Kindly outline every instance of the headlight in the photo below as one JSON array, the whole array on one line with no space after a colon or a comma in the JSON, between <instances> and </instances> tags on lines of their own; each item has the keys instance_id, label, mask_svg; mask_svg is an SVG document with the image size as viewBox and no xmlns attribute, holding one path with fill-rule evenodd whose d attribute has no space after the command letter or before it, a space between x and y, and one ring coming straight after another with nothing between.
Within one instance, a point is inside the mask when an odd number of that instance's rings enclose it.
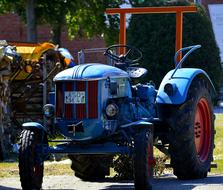
<instances>
[{"instance_id":1,"label":"headlight","mask_svg":"<svg viewBox=\"0 0 223 190\"><path fill-rule=\"evenodd\" d=\"M109 104L108 104L106 108L106 115L110 117L113 117L117 115L119 110L117 105L113 103Z\"/></svg>"},{"instance_id":2,"label":"headlight","mask_svg":"<svg viewBox=\"0 0 223 190\"><path fill-rule=\"evenodd\" d=\"M50 104L46 104L43 108L44 116L48 118L55 116L54 115L55 109L54 105Z\"/></svg>"}]
</instances>

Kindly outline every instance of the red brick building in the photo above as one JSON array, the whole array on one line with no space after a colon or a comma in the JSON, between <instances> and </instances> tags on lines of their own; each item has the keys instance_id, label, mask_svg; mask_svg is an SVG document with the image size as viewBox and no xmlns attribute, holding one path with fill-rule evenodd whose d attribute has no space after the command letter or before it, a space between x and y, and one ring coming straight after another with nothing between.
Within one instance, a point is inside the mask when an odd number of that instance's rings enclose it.
<instances>
[{"instance_id":1,"label":"red brick building","mask_svg":"<svg viewBox=\"0 0 223 190\"><path fill-rule=\"evenodd\" d=\"M26 27L18 15L9 13L11 14L0 15L0 39L4 39L8 41L18 41L22 42L26 41ZM105 43L103 39L99 37L98 37L91 39L80 39L70 40L68 37L67 32L65 29L62 33L61 40L61 46L69 49L74 56L76 56L78 51L81 49L92 48L98 48L105 47ZM40 25L42 26L38 26L38 42L42 42L49 41L51 38L51 30L49 26L45 25ZM205 6L208 11L208 4L223 4L223 0L191 0L189 1L194 1L200 3Z\"/></svg>"},{"instance_id":2,"label":"red brick building","mask_svg":"<svg viewBox=\"0 0 223 190\"><path fill-rule=\"evenodd\" d=\"M26 40L27 33L26 31L26 27L24 23L20 18L19 16L15 14L9 13L10 14L0 15L0 40L14 41L19 42L25 42ZM96 48L103 48L105 47L105 43L103 39L99 37L97 37L90 39L77 39L71 40L68 38L68 34L66 29L65 28L63 32L62 30L61 41L61 47L68 48L77 61L77 52L81 50L81 49ZM51 38L51 29L49 25L42 25L38 26L38 42L45 42L50 40Z\"/></svg>"}]
</instances>

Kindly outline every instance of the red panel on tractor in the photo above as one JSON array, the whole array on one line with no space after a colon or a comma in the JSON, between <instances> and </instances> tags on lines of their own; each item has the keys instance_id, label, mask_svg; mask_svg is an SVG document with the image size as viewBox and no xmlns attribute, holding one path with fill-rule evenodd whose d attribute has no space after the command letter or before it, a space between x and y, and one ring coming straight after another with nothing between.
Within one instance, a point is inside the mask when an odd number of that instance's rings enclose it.
<instances>
[{"instance_id":1,"label":"red panel on tractor","mask_svg":"<svg viewBox=\"0 0 223 190\"><path fill-rule=\"evenodd\" d=\"M86 118L86 105L84 104L77 104L76 107L76 118L78 119L82 119ZM78 81L76 84L76 91L86 91L86 82L84 81Z\"/></svg>"},{"instance_id":2,"label":"red panel on tractor","mask_svg":"<svg viewBox=\"0 0 223 190\"><path fill-rule=\"evenodd\" d=\"M71 119L72 117L72 113L73 109L72 111L73 105L71 104L65 104L65 118L67 119ZM72 91L72 82L67 82L65 86L65 91Z\"/></svg>"},{"instance_id":3,"label":"red panel on tractor","mask_svg":"<svg viewBox=\"0 0 223 190\"><path fill-rule=\"evenodd\" d=\"M89 81L88 84L88 118L97 118L98 116L98 81Z\"/></svg>"},{"instance_id":4,"label":"red panel on tractor","mask_svg":"<svg viewBox=\"0 0 223 190\"><path fill-rule=\"evenodd\" d=\"M56 117L62 117L62 106L63 102L62 87L62 83L57 83L56 88Z\"/></svg>"}]
</instances>

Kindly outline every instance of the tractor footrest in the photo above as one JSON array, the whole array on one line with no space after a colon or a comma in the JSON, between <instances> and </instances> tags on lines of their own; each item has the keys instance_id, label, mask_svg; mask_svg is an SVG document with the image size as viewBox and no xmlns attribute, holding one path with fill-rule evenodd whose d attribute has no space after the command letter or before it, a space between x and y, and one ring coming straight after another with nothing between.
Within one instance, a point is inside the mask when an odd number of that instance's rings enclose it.
<instances>
[{"instance_id":1,"label":"tractor footrest","mask_svg":"<svg viewBox=\"0 0 223 190\"><path fill-rule=\"evenodd\" d=\"M44 153L45 152L49 153L47 154L54 153L60 153L77 154L131 154L131 149L127 146L120 146L114 143L97 144L85 145L79 145L77 144L69 145L66 143L62 144L60 144L54 147L45 147Z\"/></svg>"}]
</instances>

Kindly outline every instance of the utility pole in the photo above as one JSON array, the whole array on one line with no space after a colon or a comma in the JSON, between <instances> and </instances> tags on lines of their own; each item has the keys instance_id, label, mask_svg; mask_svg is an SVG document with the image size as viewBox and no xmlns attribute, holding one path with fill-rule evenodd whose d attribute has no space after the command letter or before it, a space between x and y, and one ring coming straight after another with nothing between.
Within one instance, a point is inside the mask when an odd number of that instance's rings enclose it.
<instances>
[{"instance_id":1,"label":"utility pole","mask_svg":"<svg viewBox=\"0 0 223 190\"><path fill-rule=\"evenodd\" d=\"M27 28L27 41L30 42L37 42L37 28L36 23L35 8L35 4L36 0L26 0L26 12Z\"/></svg>"}]
</instances>

